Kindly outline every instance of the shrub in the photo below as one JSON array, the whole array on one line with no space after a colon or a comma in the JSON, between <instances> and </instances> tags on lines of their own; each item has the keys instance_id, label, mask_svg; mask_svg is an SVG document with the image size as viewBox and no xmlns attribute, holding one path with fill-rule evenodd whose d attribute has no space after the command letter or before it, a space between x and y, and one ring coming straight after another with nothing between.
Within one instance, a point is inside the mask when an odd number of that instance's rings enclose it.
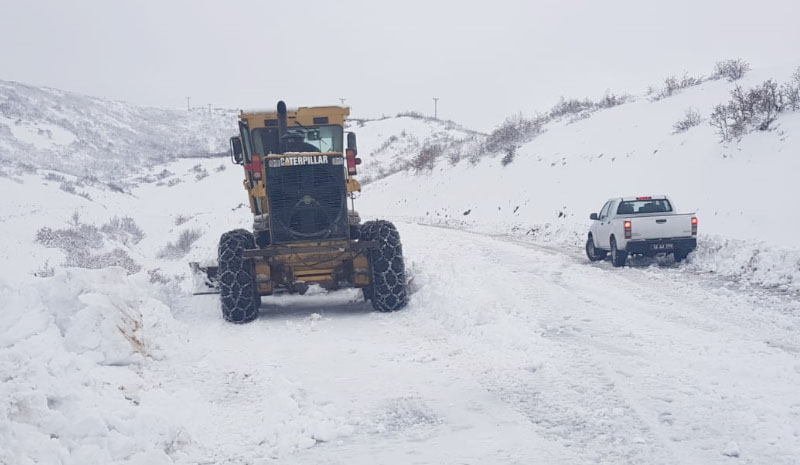
<instances>
[{"instance_id":1,"label":"shrub","mask_svg":"<svg viewBox=\"0 0 800 465\"><path fill-rule=\"evenodd\" d=\"M516 148L525 143L530 141L542 131L542 126L546 120L542 118L529 119L519 115L508 118L491 132L487 137L484 143L484 151L488 153L506 153L510 149L516 150Z\"/></svg>"},{"instance_id":2,"label":"shrub","mask_svg":"<svg viewBox=\"0 0 800 465\"><path fill-rule=\"evenodd\" d=\"M786 92L774 81L770 79L757 86L746 91L740 86L736 86L731 92L731 99L725 104L717 105L711 115L710 124L717 129L717 133L721 136L722 140L729 140L734 137L738 137L746 132L748 128L754 127L760 130L768 130L778 114L786 109L786 103L791 104L786 97Z\"/></svg>"},{"instance_id":3,"label":"shrub","mask_svg":"<svg viewBox=\"0 0 800 465\"><path fill-rule=\"evenodd\" d=\"M613 93L607 91L605 95L595 104L597 108L602 109L606 109L618 106L628 102L632 100L632 96L625 94L617 95Z\"/></svg>"},{"instance_id":4,"label":"shrub","mask_svg":"<svg viewBox=\"0 0 800 465\"><path fill-rule=\"evenodd\" d=\"M130 274L135 273L141 270L141 266L136 263L128 254L126 251L120 248L114 248L111 252L95 254L87 253L68 254L64 265L74 267L92 269L97 269L115 266L123 268Z\"/></svg>"},{"instance_id":5,"label":"shrub","mask_svg":"<svg viewBox=\"0 0 800 465\"><path fill-rule=\"evenodd\" d=\"M437 160L443 154L443 149L441 144L429 144L422 147L420 151L410 162L412 168L417 171L432 170L435 165Z\"/></svg>"},{"instance_id":6,"label":"shrub","mask_svg":"<svg viewBox=\"0 0 800 465\"><path fill-rule=\"evenodd\" d=\"M549 117L552 119L556 119L567 115L580 113L586 110L592 110L595 106L593 102L588 99L579 100L575 99L565 99L562 96L559 101L548 113Z\"/></svg>"},{"instance_id":7,"label":"shrub","mask_svg":"<svg viewBox=\"0 0 800 465\"><path fill-rule=\"evenodd\" d=\"M800 109L800 67L793 73L793 74L789 82L785 83L781 88L781 95L787 107L795 111Z\"/></svg>"},{"instance_id":8,"label":"shrub","mask_svg":"<svg viewBox=\"0 0 800 465\"><path fill-rule=\"evenodd\" d=\"M126 244L130 242L137 245L144 237L144 233L131 217L122 217L122 218L115 216L101 227L101 231L111 238L121 243Z\"/></svg>"},{"instance_id":9,"label":"shrub","mask_svg":"<svg viewBox=\"0 0 800 465\"><path fill-rule=\"evenodd\" d=\"M684 118L676 122L673 126L673 133L681 133L689 130L689 129L698 125L702 122L702 117L700 113L696 110L692 108L688 108L685 112Z\"/></svg>"},{"instance_id":10,"label":"shrub","mask_svg":"<svg viewBox=\"0 0 800 465\"><path fill-rule=\"evenodd\" d=\"M54 173L50 172L52 173L49 173L45 174L44 179L48 181L61 182L62 182L66 181L66 178L62 175Z\"/></svg>"},{"instance_id":11,"label":"shrub","mask_svg":"<svg viewBox=\"0 0 800 465\"><path fill-rule=\"evenodd\" d=\"M594 112L603 109L611 108L628 102L632 100L632 96L625 94L618 95L607 91L605 95L600 100L596 102L586 98L582 100L574 99L565 99L561 97L558 103L551 108L546 117L539 117L537 118L542 124L566 116L572 116L571 122L588 117Z\"/></svg>"},{"instance_id":12,"label":"shrub","mask_svg":"<svg viewBox=\"0 0 800 465\"><path fill-rule=\"evenodd\" d=\"M54 267L50 266L49 262L47 259L43 265L42 265L36 270L32 273L36 277L50 277L54 276L55 272Z\"/></svg>"},{"instance_id":13,"label":"shrub","mask_svg":"<svg viewBox=\"0 0 800 465\"><path fill-rule=\"evenodd\" d=\"M728 121L728 107L723 104L717 104L710 116L710 124L715 128L722 139L724 141L730 140L731 136L731 130Z\"/></svg>"},{"instance_id":14,"label":"shrub","mask_svg":"<svg viewBox=\"0 0 800 465\"><path fill-rule=\"evenodd\" d=\"M796 110L800 109L800 83L789 82L791 83L784 83L781 89L781 93L782 97L786 104L786 106L792 110Z\"/></svg>"},{"instance_id":15,"label":"shrub","mask_svg":"<svg viewBox=\"0 0 800 465\"><path fill-rule=\"evenodd\" d=\"M63 250L68 254L89 249L97 249L103 246L103 236L95 226L86 224L81 224L67 229L53 229L49 227L44 227L38 230L34 238L35 242L49 248L58 248Z\"/></svg>"},{"instance_id":16,"label":"shrub","mask_svg":"<svg viewBox=\"0 0 800 465\"><path fill-rule=\"evenodd\" d=\"M76 190L74 182L66 180L65 180L60 183L60 184L59 188L63 191L73 194L75 194Z\"/></svg>"},{"instance_id":17,"label":"shrub","mask_svg":"<svg viewBox=\"0 0 800 465\"><path fill-rule=\"evenodd\" d=\"M192 217L188 216L180 215L181 214L177 215L174 221L175 226L180 226L184 224L189 221Z\"/></svg>"},{"instance_id":18,"label":"shrub","mask_svg":"<svg viewBox=\"0 0 800 465\"><path fill-rule=\"evenodd\" d=\"M516 155L516 149L513 147L509 147L506 151L506 153L502 159L501 158L501 162L502 166L506 166L513 162L514 159Z\"/></svg>"},{"instance_id":19,"label":"shrub","mask_svg":"<svg viewBox=\"0 0 800 465\"><path fill-rule=\"evenodd\" d=\"M130 273L138 272L141 268L124 250L118 248L106 253L94 253L93 250L100 249L104 243L103 236L99 228L93 225L82 223L77 212L72 217L69 228L55 229L44 227L37 231L34 240L48 248L57 248L62 250L66 255L64 266L95 269L111 266L119 266L125 269Z\"/></svg>"},{"instance_id":20,"label":"shrub","mask_svg":"<svg viewBox=\"0 0 800 465\"><path fill-rule=\"evenodd\" d=\"M151 269L147 271L149 278L150 283L155 284L168 284L170 281L169 277L168 277L161 272L160 268L154 268L156 269Z\"/></svg>"},{"instance_id":21,"label":"shrub","mask_svg":"<svg viewBox=\"0 0 800 465\"><path fill-rule=\"evenodd\" d=\"M157 258L168 259L176 259L184 257L191 250L191 246L202 236L202 232L198 229L189 229L182 231L175 243L170 242L157 254Z\"/></svg>"},{"instance_id":22,"label":"shrub","mask_svg":"<svg viewBox=\"0 0 800 465\"><path fill-rule=\"evenodd\" d=\"M724 78L731 82L741 79L750 69L750 64L741 59L728 59L716 63L714 71L712 75L713 79L719 79Z\"/></svg>"},{"instance_id":23,"label":"shrub","mask_svg":"<svg viewBox=\"0 0 800 465\"><path fill-rule=\"evenodd\" d=\"M672 76L665 79L664 86L651 100L655 101L670 97L680 90L699 85L703 82L703 78L698 78L690 76L686 73L684 73L683 77L679 79L678 77Z\"/></svg>"},{"instance_id":24,"label":"shrub","mask_svg":"<svg viewBox=\"0 0 800 465\"><path fill-rule=\"evenodd\" d=\"M421 112L413 111L403 111L405 112L400 112L396 114L396 117L409 117L418 119L422 119L427 118Z\"/></svg>"},{"instance_id":25,"label":"shrub","mask_svg":"<svg viewBox=\"0 0 800 465\"><path fill-rule=\"evenodd\" d=\"M226 170L227 168L225 164L220 164L219 166L215 168L215 172L221 172Z\"/></svg>"}]
</instances>

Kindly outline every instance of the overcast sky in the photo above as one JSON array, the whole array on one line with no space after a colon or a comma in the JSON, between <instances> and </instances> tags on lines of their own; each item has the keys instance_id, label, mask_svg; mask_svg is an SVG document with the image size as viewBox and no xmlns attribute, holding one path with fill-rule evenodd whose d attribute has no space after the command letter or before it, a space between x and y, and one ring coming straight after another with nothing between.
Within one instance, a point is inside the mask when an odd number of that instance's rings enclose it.
<instances>
[{"instance_id":1,"label":"overcast sky","mask_svg":"<svg viewBox=\"0 0 800 465\"><path fill-rule=\"evenodd\" d=\"M433 97L439 97L439 115L486 131L510 114L543 112L561 96L600 97L605 91L640 92L673 73L707 74L719 58L745 57L755 68L800 64L800 0L670 0L568 0L394 1L198 1L140 0L134 1L0 0L0 79L56 87L92 95L163 107L185 107L189 95L193 104L232 107L272 107L279 98L293 106L346 101L357 117L389 115L406 110L433 113Z\"/></svg>"}]
</instances>

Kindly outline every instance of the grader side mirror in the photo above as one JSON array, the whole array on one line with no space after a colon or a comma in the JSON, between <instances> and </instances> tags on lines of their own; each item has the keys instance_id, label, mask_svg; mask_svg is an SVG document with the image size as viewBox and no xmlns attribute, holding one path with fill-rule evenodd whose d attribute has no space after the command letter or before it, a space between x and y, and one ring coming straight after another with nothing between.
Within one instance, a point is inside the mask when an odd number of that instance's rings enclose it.
<instances>
[{"instance_id":1,"label":"grader side mirror","mask_svg":"<svg viewBox=\"0 0 800 465\"><path fill-rule=\"evenodd\" d=\"M243 155L243 150L241 138L239 136L235 136L230 138L230 152L232 163L237 164L242 164L244 156Z\"/></svg>"},{"instance_id":2,"label":"grader side mirror","mask_svg":"<svg viewBox=\"0 0 800 465\"><path fill-rule=\"evenodd\" d=\"M590 218L590 220L598 220L598 216L597 213L591 213Z\"/></svg>"},{"instance_id":3,"label":"grader side mirror","mask_svg":"<svg viewBox=\"0 0 800 465\"><path fill-rule=\"evenodd\" d=\"M349 177L352 176L357 175L357 165L361 164L361 159L357 157L356 135L352 132L347 132L347 147L345 152L346 164Z\"/></svg>"}]
</instances>

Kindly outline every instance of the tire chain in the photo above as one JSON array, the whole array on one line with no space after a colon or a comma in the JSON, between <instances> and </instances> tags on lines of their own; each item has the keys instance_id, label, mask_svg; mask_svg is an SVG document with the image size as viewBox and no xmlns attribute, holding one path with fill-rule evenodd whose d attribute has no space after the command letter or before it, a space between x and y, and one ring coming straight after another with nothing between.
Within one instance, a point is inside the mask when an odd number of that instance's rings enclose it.
<instances>
[{"instance_id":1,"label":"tire chain","mask_svg":"<svg viewBox=\"0 0 800 465\"><path fill-rule=\"evenodd\" d=\"M400 237L396 227L389 221L378 220L365 223L361 229L361 240L368 241L379 241L378 249L370 249L368 256L372 273L372 282L369 287L364 289L364 295L372 301L373 308L378 311L387 312L398 310L406 305L407 301L404 262Z\"/></svg>"},{"instance_id":2,"label":"tire chain","mask_svg":"<svg viewBox=\"0 0 800 465\"><path fill-rule=\"evenodd\" d=\"M237 229L223 234L220 238L218 252L218 279L220 290L221 308L224 320L235 323L246 323L254 320L258 315L260 304L260 296L256 295L254 287L254 275L251 262L242 257L243 250L256 248L253 234L243 229Z\"/></svg>"}]
</instances>

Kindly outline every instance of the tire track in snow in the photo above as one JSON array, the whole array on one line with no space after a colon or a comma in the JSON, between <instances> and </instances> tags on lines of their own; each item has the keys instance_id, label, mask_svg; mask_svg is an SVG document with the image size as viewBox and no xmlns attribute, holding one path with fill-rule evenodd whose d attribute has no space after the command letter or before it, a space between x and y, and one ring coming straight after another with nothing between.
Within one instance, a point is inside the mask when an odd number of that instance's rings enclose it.
<instances>
[{"instance_id":1,"label":"tire track in snow","mask_svg":"<svg viewBox=\"0 0 800 465\"><path fill-rule=\"evenodd\" d=\"M797 355L773 348L768 341L777 333L789 338L797 322L789 317L777 331L767 324L752 325L748 323L768 321L783 313L755 306L749 296L728 292L709 292L705 287L668 276L649 276L636 269L613 270L576 263L568 257L527 244L518 244L465 232L446 235L451 242L460 240L478 250L494 264L507 263L510 280L526 276L539 278L551 297L542 304L542 292L529 292L537 310L548 309L530 318L542 321L545 335L554 334L559 350L549 351L563 371L538 385L541 394L566 385L568 393L583 390L590 399L601 394L593 386L612 380L612 397L618 396L624 411L640 412L636 428L627 427L629 433L655 431L648 436L627 436L637 443L659 440L651 453L673 451L661 457L675 457L674 451L680 451L690 460L712 463L727 460L720 452L731 439L750 443L755 455L766 454L773 463L789 463L797 448L779 438L798 437L800 427L789 412L776 412L768 397L775 394L787 405L797 405L798 399L786 378L797 378L788 368L798 365ZM509 403L524 406L541 425L548 412L558 417L561 404L578 413L581 395L567 402L556 395L549 411L542 402L526 402L523 394L531 391L522 386ZM643 457L634 446L614 447L589 446L592 459L637 462ZM546 423L546 432L563 433L570 419ZM558 324L564 310L577 325ZM580 438L586 428L579 426L566 435ZM595 383L570 385L582 376ZM582 437L591 437L605 425L597 421L598 430ZM657 462L657 457L645 455L648 463ZM581 425L582 418L570 424ZM524 284L516 287L528 292ZM559 352L572 354L565 358Z\"/></svg>"}]
</instances>

